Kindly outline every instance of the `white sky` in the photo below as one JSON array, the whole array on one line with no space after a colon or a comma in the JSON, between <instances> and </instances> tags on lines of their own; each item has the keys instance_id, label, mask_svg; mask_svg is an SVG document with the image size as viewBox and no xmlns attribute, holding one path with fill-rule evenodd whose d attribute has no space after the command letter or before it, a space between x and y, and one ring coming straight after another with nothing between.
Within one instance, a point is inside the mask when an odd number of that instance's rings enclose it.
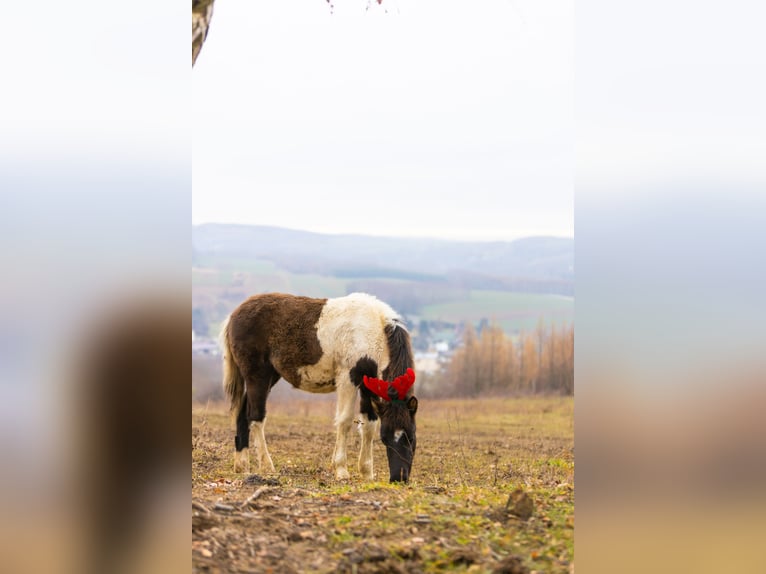
<instances>
[{"instance_id":1,"label":"white sky","mask_svg":"<svg viewBox=\"0 0 766 574\"><path fill-rule=\"evenodd\" d=\"M576 40L577 70L576 110L578 199L592 193L631 195L638 188L641 195L657 192L663 195L682 182L716 186L727 180L726 189L735 181L753 182L766 180L764 158L766 126L766 74L761 73L766 45L762 22L766 21L766 3L749 0L736 0L727 3L653 0L629 3L606 0L588 0L577 4Z\"/></svg>"},{"instance_id":2,"label":"white sky","mask_svg":"<svg viewBox=\"0 0 766 574\"><path fill-rule=\"evenodd\" d=\"M217 1L208 38L193 70L193 223L220 222L274 225L324 232L478 239L507 239L536 234L573 236L573 1L484 0L476 3L432 1L412 2L385 0L382 6L363 0L336 0L333 14L323 0Z\"/></svg>"}]
</instances>

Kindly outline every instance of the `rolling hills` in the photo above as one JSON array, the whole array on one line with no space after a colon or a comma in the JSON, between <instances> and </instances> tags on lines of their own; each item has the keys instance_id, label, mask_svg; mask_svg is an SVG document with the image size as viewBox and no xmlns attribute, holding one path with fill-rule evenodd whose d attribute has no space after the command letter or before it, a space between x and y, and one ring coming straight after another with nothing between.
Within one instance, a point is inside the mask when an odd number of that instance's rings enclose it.
<instances>
[{"instance_id":1,"label":"rolling hills","mask_svg":"<svg viewBox=\"0 0 766 574\"><path fill-rule=\"evenodd\" d=\"M574 274L574 242L573 238L533 237L506 242L476 242L413 238L392 238L357 235L332 235L264 226L205 224L192 227L192 284L194 329L203 336L216 330L218 322L246 297L259 292L280 291L319 297L340 296L353 291L365 291L376 295L407 316L410 321L455 324L465 321L495 320L509 333L532 328L541 317L544 322L569 323L573 318Z\"/></svg>"}]
</instances>

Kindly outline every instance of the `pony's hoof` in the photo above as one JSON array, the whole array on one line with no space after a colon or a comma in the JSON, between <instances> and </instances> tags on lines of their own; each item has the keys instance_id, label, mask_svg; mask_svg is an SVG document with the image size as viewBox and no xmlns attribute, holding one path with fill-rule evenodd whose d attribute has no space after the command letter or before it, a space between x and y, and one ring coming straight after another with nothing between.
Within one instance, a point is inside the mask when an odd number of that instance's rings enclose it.
<instances>
[{"instance_id":1,"label":"pony's hoof","mask_svg":"<svg viewBox=\"0 0 766 574\"><path fill-rule=\"evenodd\" d=\"M235 473L250 473L250 464L249 455L247 449L243 449L243 450L235 453L234 458L234 465L233 465Z\"/></svg>"},{"instance_id":2,"label":"pony's hoof","mask_svg":"<svg viewBox=\"0 0 766 574\"><path fill-rule=\"evenodd\" d=\"M349 480L350 476L348 470L345 468L340 468L336 470L336 479L339 480Z\"/></svg>"},{"instance_id":3,"label":"pony's hoof","mask_svg":"<svg viewBox=\"0 0 766 574\"><path fill-rule=\"evenodd\" d=\"M258 472L261 474L276 474L276 470L270 458L266 460L260 460L258 463Z\"/></svg>"},{"instance_id":4,"label":"pony's hoof","mask_svg":"<svg viewBox=\"0 0 766 574\"><path fill-rule=\"evenodd\" d=\"M361 465L358 470L360 474L364 479L370 481L374 480L374 473L372 469L368 466Z\"/></svg>"}]
</instances>

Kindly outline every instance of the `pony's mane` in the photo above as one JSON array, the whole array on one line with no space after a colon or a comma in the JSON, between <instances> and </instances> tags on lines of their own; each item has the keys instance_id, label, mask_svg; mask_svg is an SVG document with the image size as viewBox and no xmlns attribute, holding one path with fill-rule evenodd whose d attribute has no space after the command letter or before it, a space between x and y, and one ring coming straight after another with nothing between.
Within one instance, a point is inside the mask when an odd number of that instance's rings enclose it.
<instances>
[{"instance_id":1,"label":"pony's mane","mask_svg":"<svg viewBox=\"0 0 766 574\"><path fill-rule=\"evenodd\" d=\"M385 327L385 332L387 339L389 350L389 363L382 375L384 380L391 381L397 377L405 374L408 368L414 368L414 361L409 334L404 324L398 318L391 320Z\"/></svg>"}]
</instances>

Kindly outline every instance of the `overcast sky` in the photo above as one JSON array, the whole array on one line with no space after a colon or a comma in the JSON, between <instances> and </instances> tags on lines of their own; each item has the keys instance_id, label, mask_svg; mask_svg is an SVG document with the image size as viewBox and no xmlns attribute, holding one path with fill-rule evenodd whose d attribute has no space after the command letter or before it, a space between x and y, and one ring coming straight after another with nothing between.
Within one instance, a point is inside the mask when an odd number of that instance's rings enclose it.
<instances>
[{"instance_id":1,"label":"overcast sky","mask_svg":"<svg viewBox=\"0 0 766 574\"><path fill-rule=\"evenodd\" d=\"M478 2L402 1L384 0L383 5L363 0L334 0L334 11L322 0L259 1L217 1L208 38L193 70L193 223L220 222L272 225L332 233L358 233L476 239L509 239L531 235L573 236L573 1L485 0Z\"/></svg>"}]
</instances>

